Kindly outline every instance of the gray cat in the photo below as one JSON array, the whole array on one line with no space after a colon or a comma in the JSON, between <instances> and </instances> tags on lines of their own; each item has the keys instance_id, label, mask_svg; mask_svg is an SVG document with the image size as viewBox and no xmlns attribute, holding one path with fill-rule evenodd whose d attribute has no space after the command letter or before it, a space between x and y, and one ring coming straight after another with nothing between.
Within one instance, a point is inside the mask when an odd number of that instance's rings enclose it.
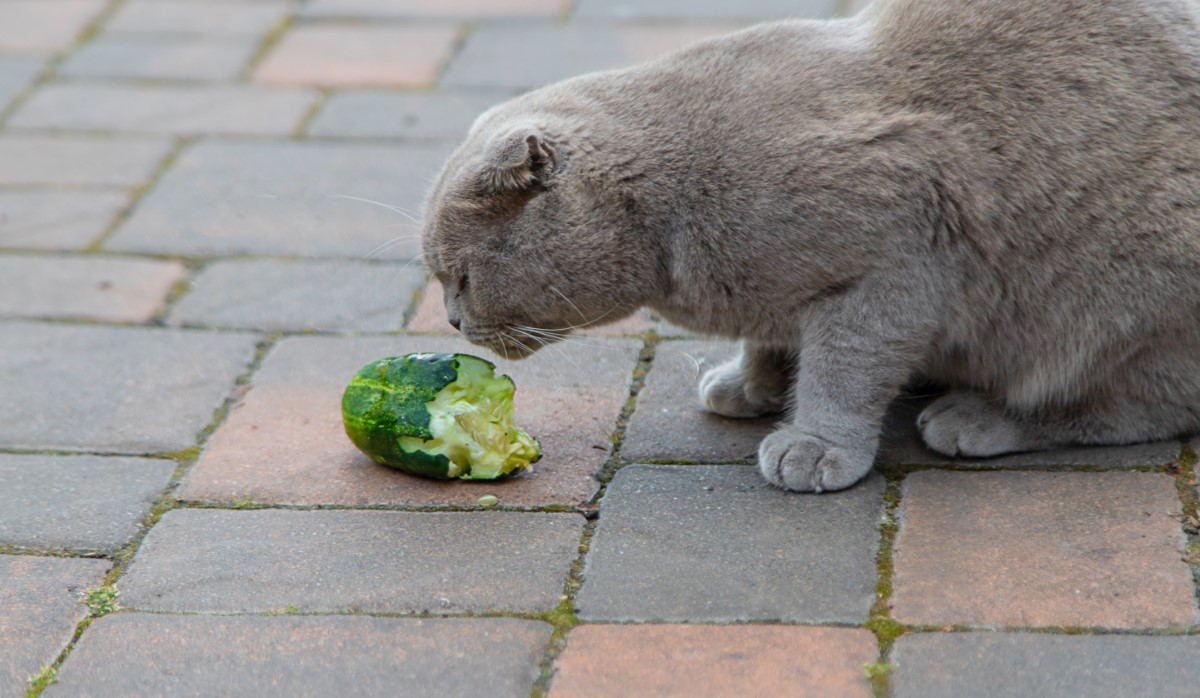
<instances>
[{"instance_id":1,"label":"gray cat","mask_svg":"<svg viewBox=\"0 0 1200 698\"><path fill-rule=\"evenodd\" d=\"M885 408L909 379L922 375L952 388L917 419L926 444L945 455L984 456L1073 444L1118 444L1172 437L1200 427L1200 4L1181 0L889 0L852 19L771 23L703 42L634 68L586 75L529 93L484 113L446 165L428 200L424 261L445 287L448 316L468 339L511 357L525 356L569 327L617 320L644 305L691 330L743 339L741 356L703 375L699 389L705 406L721 415L749 417L789 410L790 419L761 443L758 462L767 481L789 490L819 492L849 487L871 470Z\"/></svg>"}]
</instances>

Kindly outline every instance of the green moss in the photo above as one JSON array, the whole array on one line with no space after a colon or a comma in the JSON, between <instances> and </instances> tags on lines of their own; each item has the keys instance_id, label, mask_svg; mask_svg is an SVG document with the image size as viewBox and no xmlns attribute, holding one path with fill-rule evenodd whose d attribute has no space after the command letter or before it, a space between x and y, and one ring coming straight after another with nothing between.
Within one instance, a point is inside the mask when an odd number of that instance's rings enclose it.
<instances>
[{"instance_id":1,"label":"green moss","mask_svg":"<svg viewBox=\"0 0 1200 698\"><path fill-rule=\"evenodd\" d=\"M876 695L887 695L888 688L890 684L890 676L892 668L891 663L882 661L863 664L864 677L871 683L873 691Z\"/></svg>"},{"instance_id":2,"label":"green moss","mask_svg":"<svg viewBox=\"0 0 1200 698\"><path fill-rule=\"evenodd\" d=\"M39 673L26 679L30 685L26 698L32 698L39 695L50 685L57 681L57 664L47 664L40 669Z\"/></svg>"},{"instance_id":3,"label":"green moss","mask_svg":"<svg viewBox=\"0 0 1200 698\"><path fill-rule=\"evenodd\" d=\"M119 592L111 586L103 586L89 589L85 593L85 602L92 618L98 618L112 613L120 608L117 599Z\"/></svg>"}]
</instances>

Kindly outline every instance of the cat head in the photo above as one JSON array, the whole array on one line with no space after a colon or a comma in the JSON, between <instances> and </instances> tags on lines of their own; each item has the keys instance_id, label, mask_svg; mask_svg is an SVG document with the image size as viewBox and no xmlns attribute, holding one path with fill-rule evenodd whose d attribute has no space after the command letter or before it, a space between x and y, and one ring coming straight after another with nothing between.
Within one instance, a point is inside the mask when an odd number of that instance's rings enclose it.
<instances>
[{"instance_id":1,"label":"cat head","mask_svg":"<svg viewBox=\"0 0 1200 698\"><path fill-rule=\"evenodd\" d=\"M585 141L586 136L566 120L547 117L506 117L502 108L479 118L466 142L448 160L427 201L423 237L424 263L443 286L448 320L469 340L508 358L521 358L577 328L615 321L635 311L645 301L647 251L630 212L626 194L607 180L601 158Z\"/></svg>"}]
</instances>

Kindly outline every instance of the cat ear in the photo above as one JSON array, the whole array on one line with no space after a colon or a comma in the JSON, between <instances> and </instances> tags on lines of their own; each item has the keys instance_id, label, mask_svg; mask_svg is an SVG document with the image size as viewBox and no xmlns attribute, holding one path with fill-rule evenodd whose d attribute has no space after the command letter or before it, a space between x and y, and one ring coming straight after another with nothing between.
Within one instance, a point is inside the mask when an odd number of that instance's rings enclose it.
<instances>
[{"instance_id":1,"label":"cat ear","mask_svg":"<svg viewBox=\"0 0 1200 698\"><path fill-rule=\"evenodd\" d=\"M513 191L528 191L548 186L560 162L559 155L554 144L538 129L532 126L519 126L508 131L488 142L483 175L485 186L498 193Z\"/></svg>"}]
</instances>

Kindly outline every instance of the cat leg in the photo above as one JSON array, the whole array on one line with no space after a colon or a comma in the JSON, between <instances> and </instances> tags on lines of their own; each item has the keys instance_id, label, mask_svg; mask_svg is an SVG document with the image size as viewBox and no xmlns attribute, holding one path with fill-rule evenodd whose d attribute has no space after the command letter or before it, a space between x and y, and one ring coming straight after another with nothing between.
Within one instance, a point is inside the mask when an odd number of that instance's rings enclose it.
<instances>
[{"instance_id":1,"label":"cat leg","mask_svg":"<svg viewBox=\"0 0 1200 698\"><path fill-rule=\"evenodd\" d=\"M749 341L745 341L738 356L707 371L700 380L699 389L701 403L714 413L733 418L751 418L783 412L795 365L787 350Z\"/></svg>"},{"instance_id":2,"label":"cat leg","mask_svg":"<svg viewBox=\"0 0 1200 698\"><path fill-rule=\"evenodd\" d=\"M1033 451L1068 445L1108 446L1170 438L1197 429L1200 423L1194 401L1154 403L1125 397L1094 404L1042 410L1027 415L1005 409L999 401L988 399L979 393L960 391L948 394L928 406L918 418L918 427L926 444L935 451L952 456L984 457L1013 452Z\"/></svg>"},{"instance_id":3,"label":"cat leg","mask_svg":"<svg viewBox=\"0 0 1200 698\"><path fill-rule=\"evenodd\" d=\"M877 283L858 287L806 309L794 393L794 411L792 421L764 439L757 454L763 477L776 486L793 491L818 492L843 489L856 483L871 470L878 447L883 418L889 404L922 361L935 325L931 319L936 305L923 296L910 295L914 290L901 283Z\"/></svg>"},{"instance_id":4,"label":"cat leg","mask_svg":"<svg viewBox=\"0 0 1200 698\"><path fill-rule=\"evenodd\" d=\"M987 457L1011 452L1040 450L1067 442L1050 439L1031 423L1008 414L1000 401L976 392L966 391L954 391L936 400L923 410L917 419L917 426L926 445L934 451L950 456Z\"/></svg>"}]
</instances>

